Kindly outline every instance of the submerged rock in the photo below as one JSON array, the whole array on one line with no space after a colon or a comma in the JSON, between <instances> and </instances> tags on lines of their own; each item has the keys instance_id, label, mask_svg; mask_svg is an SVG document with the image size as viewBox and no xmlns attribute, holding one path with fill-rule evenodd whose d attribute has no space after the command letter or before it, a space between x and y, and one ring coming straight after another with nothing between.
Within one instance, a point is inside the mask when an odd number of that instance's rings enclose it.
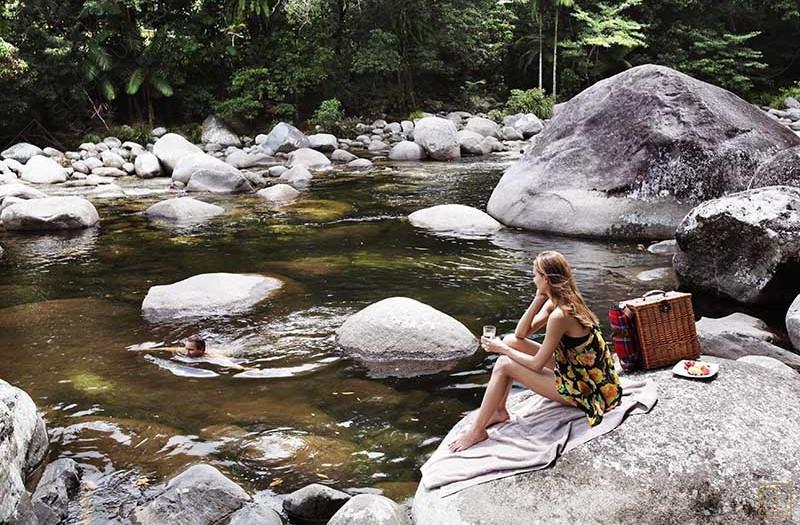
<instances>
[{"instance_id":1,"label":"submerged rock","mask_svg":"<svg viewBox=\"0 0 800 525\"><path fill-rule=\"evenodd\" d=\"M99 216L94 206L87 200L80 197L70 196L66 197L49 197L29 200L18 202L4 209L0 215L4 227L8 230L18 230L39 231L77 229L85 228L95 225L99 220Z\"/></svg>"},{"instance_id":2,"label":"submerged rock","mask_svg":"<svg viewBox=\"0 0 800 525\"><path fill-rule=\"evenodd\" d=\"M151 206L144 212L149 219L164 220L182 222L201 222L224 213L225 209L219 206L207 203L188 197L181 197L162 201Z\"/></svg>"},{"instance_id":3,"label":"submerged rock","mask_svg":"<svg viewBox=\"0 0 800 525\"><path fill-rule=\"evenodd\" d=\"M546 469L516 475L474 486L444 498L420 485L414 500L413 514L418 525L441 524L528 525L532 523L608 523L638 525L642 523L763 523L758 506L759 488L772 481L800 484L800 444L795 436L800 429L800 406L795 401L800 393L799 379L782 377L761 366L708 357L721 366L718 375L712 381L697 381L674 377L670 368L633 374L633 379L655 380L660 400L650 412L629 417L617 428L570 451ZM528 392L512 397L516 400L529 396Z\"/></svg>"},{"instance_id":4,"label":"submerged rock","mask_svg":"<svg viewBox=\"0 0 800 525\"><path fill-rule=\"evenodd\" d=\"M645 65L632 68L595 84L563 104L522 158L507 170L495 188L487 205L487 212L508 226L580 236L616 238L657 239L669 238L685 214L697 203L748 188L757 166L775 151L800 144L800 138L752 105L729 92L663 66Z\"/></svg>"},{"instance_id":5,"label":"submerged rock","mask_svg":"<svg viewBox=\"0 0 800 525\"><path fill-rule=\"evenodd\" d=\"M230 314L245 311L272 295L282 287L282 282L276 278L255 274L210 273L197 275L169 285L154 286L150 288L142 304L142 314L148 318L173 317L171 318Z\"/></svg>"},{"instance_id":6,"label":"submerged rock","mask_svg":"<svg viewBox=\"0 0 800 525\"><path fill-rule=\"evenodd\" d=\"M705 202L692 210L680 224L675 234L679 250L673 258L674 268L683 286L725 296L742 303L791 303L800 288L800 189L786 186L774 186L745 191Z\"/></svg>"},{"instance_id":7,"label":"submerged rock","mask_svg":"<svg viewBox=\"0 0 800 525\"><path fill-rule=\"evenodd\" d=\"M503 225L481 210L460 204L445 204L427 208L411 213L408 217L411 224L417 227L438 231L451 231L463 233L491 233L503 228Z\"/></svg>"},{"instance_id":8,"label":"submerged rock","mask_svg":"<svg viewBox=\"0 0 800 525\"><path fill-rule=\"evenodd\" d=\"M474 354L478 347L477 340L464 325L450 316L416 300L403 297L392 297L370 305L348 318L336 333L336 342L346 354L363 362L378 375L407 376L442 370L452 365L454 361Z\"/></svg>"},{"instance_id":9,"label":"submerged rock","mask_svg":"<svg viewBox=\"0 0 800 525\"><path fill-rule=\"evenodd\" d=\"M456 127L452 121L436 117L427 117L416 121L414 132L414 141L423 148L432 159L436 160L445 161L460 158L460 147Z\"/></svg>"}]
</instances>

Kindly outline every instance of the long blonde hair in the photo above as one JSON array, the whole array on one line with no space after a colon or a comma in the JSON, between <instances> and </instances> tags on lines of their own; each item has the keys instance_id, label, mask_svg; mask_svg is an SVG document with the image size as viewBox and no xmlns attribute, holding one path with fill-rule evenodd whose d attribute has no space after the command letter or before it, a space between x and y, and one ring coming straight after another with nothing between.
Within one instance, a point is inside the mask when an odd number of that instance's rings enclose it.
<instances>
[{"instance_id":1,"label":"long blonde hair","mask_svg":"<svg viewBox=\"0 0 800 525\"><path fill-rule=\"evenodd\" d=\"M550 292L550 296L555 305L561 308L564 313L571 315L584 327L591 327L599 324L598 318L588 307L577 287L571 267L561 253L554 251L543 251L534 259L533 266L534 270L544 275L548 281Z\"/></svg>"}]
</instances>

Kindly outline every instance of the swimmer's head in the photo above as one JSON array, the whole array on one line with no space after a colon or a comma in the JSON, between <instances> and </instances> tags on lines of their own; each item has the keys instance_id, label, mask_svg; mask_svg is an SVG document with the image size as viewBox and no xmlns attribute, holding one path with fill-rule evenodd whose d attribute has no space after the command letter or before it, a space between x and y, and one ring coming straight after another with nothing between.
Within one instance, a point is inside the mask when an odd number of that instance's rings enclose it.
<instances>
[{"instance_id":1,"label":"swimmer's head","mask_svg":"<svg viewBox=\"0 0 800 525\"><path fill-rule=\"evenodd\" d=\"M198 335L194 334L186 339L184 344L184 348L186 351L188 356L193 357L198 357L202 356L205 352L206 345L204 339Z\"/></svg>"}]
</instances>

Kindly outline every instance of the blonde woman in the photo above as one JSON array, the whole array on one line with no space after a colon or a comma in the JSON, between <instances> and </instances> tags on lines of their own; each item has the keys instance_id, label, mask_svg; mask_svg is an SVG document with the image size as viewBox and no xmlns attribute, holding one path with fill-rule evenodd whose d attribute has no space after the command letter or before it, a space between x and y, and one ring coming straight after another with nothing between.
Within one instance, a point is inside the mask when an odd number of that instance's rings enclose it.
<instances>
[{"instance_id":1,"label":"blonde woman","mask_svg":"<svg viewBox=\"0 0 800 525\"><path fill-rule=\"evenodd\" d=\"M580 408L585 412L590 426L599 425L604 414L619 404L622 392L612 358L603 339L597 318L584 301L577 287L571 268L562 254L554 251L546 251L539 254L533 262L534 282L537 288L536 296L519 321L514 333L502 339L481 338L481 345L486 351L499 354L477 416L470 427L448 446L454 452L464 450L488 438L486 427L509 419L506 401L514 380L537 393L552 400ZM546 330L542 345L526 338L545 326Z\"/></svg>"}]
</instances>

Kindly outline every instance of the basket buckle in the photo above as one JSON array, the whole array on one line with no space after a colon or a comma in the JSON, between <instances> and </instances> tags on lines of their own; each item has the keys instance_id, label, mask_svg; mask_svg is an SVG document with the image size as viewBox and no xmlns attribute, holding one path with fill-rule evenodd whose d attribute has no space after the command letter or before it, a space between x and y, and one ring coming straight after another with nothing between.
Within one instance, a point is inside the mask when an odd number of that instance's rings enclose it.
<instances>
[{"instance_id":1,"label":"basket buckle","mask_svg":"<svg viewBox=\"0 0 800 525\"><path fill-rule=\"evenodd\" d=\"M668 300L664 300L662 301L661 301L659 306L661 311L665 313L669 312L671 310L671 306Z\"/></svg>"}]
</instances>

